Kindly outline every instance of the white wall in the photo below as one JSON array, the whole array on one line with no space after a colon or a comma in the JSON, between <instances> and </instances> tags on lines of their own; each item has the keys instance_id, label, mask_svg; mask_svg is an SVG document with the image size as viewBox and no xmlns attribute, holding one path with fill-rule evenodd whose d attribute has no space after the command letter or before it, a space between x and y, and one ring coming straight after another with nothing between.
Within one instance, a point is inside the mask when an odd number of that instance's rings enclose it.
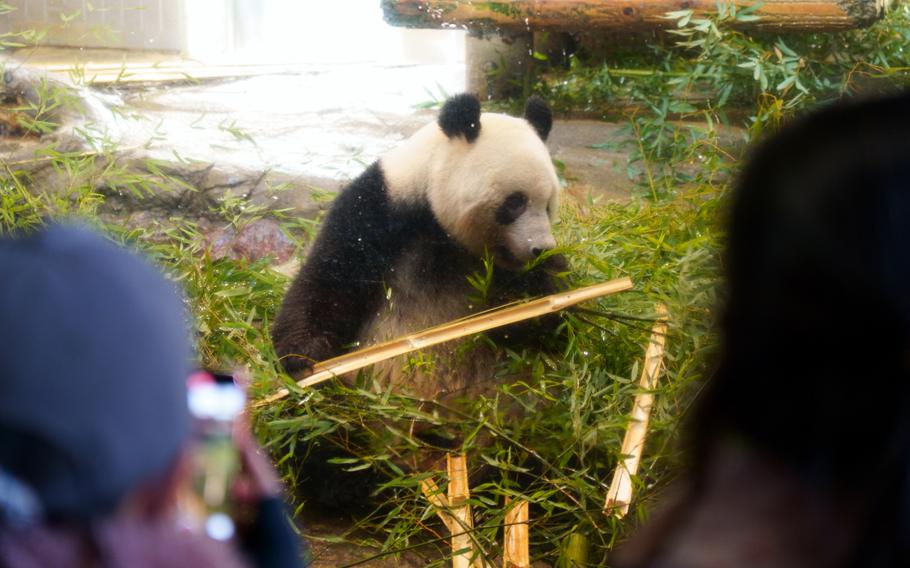
<instances>
[{"instance_id":1,"label":"white wall","mask_svg":"<svg viewBox=\"0 0 910 568\"><path fill-rule=\"evenodd\" d=\"M183 12L183 2L195 0L5 0L17 10L0 18L0 32L17 32L31 29L47 31L42 43L46 45L84 47L104 47L169 51L183 51L186 45Z\"/></svg>"},{"instance_id":2,"label":"white wall","mask_svg":"<svg viewBox=\"0 0 910 568\"><path fill-rule=\"evenodd\" d=\"M253 61L332 63L379 62L384 64L425 63L450 64L464 62L464 31L408 30L390 26L384 22L379 0L186 0L188 51L190 56L208 59L220 57Z\"/></svg>"},{"instance_id":3,"label":"white wall","mask_svg":"<svg viewBox=\"0 0 910 568\"><path fill-rule=\"evenodd\" d=\"M432 64L459 64L464 62L464 32L447 30L414 30L392 27L384 22L379 0L5 0L18 9L0 19L0 33L33 29L47 30L45 45L84 47L103 47L183 52L194 58L210 61L333 63Z\"/></svg>"}]
</instances>

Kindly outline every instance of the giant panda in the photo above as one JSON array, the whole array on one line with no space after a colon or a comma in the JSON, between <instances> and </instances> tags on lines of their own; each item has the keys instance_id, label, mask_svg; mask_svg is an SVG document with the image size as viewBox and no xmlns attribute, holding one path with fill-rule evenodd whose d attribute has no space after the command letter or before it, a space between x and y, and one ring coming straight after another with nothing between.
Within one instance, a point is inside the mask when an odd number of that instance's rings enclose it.
<instances>
[{"instance_id":1,"label":"giant panda","mask_svg":"<svg viewBox=\"0 0 910 568\"><path fill-rule=\"evenodd\" d=\"M285 370L295 376L316 363L356 348L390 339L468 315L479 310L521 298L555 292L566 260L548 252L556 246L551 226L559 207L560 184L545 143L553 122L550 108L536 96L527 101L523 118L482 112L477 97L464 93L446 100L435 123L430 123L376 161L339 194L331 206L305 262L288 290L273 327L273 343ZM457 344L434 348L434 367L406 373L400 360L376 366L374 373L397 390L428 399L480 392L490 385L499 350L485 347L466 356ZM552 319L500 331L495 340L510 343L546 335L558 321ZM483 306L467 277L484 272L484 260L493 263L493 288Z\"/></svg>"}]
</instances>

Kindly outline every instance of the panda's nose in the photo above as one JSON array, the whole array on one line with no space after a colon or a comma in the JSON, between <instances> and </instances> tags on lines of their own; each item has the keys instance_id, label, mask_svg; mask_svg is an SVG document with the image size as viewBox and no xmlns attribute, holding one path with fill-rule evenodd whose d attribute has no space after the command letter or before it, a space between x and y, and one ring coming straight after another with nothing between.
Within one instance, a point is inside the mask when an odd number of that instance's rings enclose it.
<instances>
[{"instance_id":1,"label":"panda's nose","mask_svg":"<svg viewBox=\"0 0 910 568\"><path fill-rule=\"evenodd\" d=\"M538 257L542 254L554 248L554 246L536 245L531 248L531 252L533 257Z\"/></svg>"},{"instance_id":2,"label":"panda's nose","mask_svg":"<svg viewBox=\"0 0 910 568\"><path fill-rule=\"evenodd\" d=\"M532 258L536 258L545 252L550 250L556 247L556 243L555 240L551 234L546 234L533 239L529 239L530 243L530 250Z\"/></svg>"}]
</instances>

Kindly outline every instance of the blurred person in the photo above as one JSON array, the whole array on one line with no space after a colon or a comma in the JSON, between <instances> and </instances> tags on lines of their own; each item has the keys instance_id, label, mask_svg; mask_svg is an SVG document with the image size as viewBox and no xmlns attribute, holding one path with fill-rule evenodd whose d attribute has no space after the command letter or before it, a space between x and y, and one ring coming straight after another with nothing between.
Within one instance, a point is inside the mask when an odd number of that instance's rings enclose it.
<instances>
[{"instance_id":1,"label":"blurred person","mask_svg":"<svg viewBox=\"0 0 910 568\"><path fill-rule=\"evenodd\" d=\"M835 104L784 127L751 156L733 193L724 266L728 291L721 324L720 361L690 423L691 461L689 475L666 500L672 501L614 555L612 566L627 568L801 568L910 566L910 97L905 94L881 100Z\"/></svg>"},{"instance_id":2,"label":"blurred person","mask_svg":"<svg viewBox=\"0 0 910 568\"><path fill-rule=\"evenodd\" d=\"M248 524L240 527L238 543L215 541L178 524L177 493L185 488L190 475L190 425L186 383L192 354L184 311L176 290L150 265L82 227L51 226L36 233L15 238L0 238L0 566L7 568L105 566L118 567L179 567L302 566L300 544L286 521L279 480L248 434L237 439L243 469L237 480L237 497L250 511Z\"/></svg>"}]
</instances>

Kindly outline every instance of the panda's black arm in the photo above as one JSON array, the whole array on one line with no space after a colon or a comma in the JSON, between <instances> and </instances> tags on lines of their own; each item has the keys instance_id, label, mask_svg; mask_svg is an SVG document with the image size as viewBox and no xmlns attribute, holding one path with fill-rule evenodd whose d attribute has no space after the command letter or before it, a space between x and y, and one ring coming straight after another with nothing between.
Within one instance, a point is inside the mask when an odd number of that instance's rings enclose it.
<instances>
[{"instance_id":1,"label":"panda's black arm","mask_svg":"<svg viewBox=\"0 0 910 568\"><path fill-rule=\"evenodd\" d=\"M388 200L383 176L378 164L374 164L356 179L335 199L304 265L292 284L275 321L272 336L275 348L285 370L291 373L311 367L315 363L341 354L357 339L360 329L381 303L386 272L400 254L405 236Z\"/></svg>"},{"instance_id":2,"label":"panda's black arm","mask_svg":"<svg viewBox=\"0 0 910 568\"><path fill-rule=\"evenodd\" d=\"M558 278L559 274L567 272L569 268L568 262L562 254L555 254L546 259L533 269L516 273L503 271L494 275L494 283L498 282L491 297L490 305L502 305L524 298L536 298L556 293L565 289L566 283ZM488 336L495 342L503 342L513 347L529 347L540 348L542 344L552 338L561 321L561 313L552 313L487 332Z\"/></svg>"}]
</instances>

